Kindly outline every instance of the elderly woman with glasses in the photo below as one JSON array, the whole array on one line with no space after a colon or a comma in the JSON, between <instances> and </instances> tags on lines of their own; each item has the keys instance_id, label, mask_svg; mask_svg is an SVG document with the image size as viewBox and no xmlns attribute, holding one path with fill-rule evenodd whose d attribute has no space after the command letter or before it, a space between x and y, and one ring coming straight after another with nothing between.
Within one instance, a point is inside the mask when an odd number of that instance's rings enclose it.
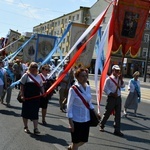
<instances>
[{"instance_id":1,"label":"elderly woman with glasses","mask_svg":"<svg viewBox=\"0 0 150 150\"><path fill-rule=\"evenodd\" d=\"M24 127L24 132L29 133L30 133L30 130L28 128L28 119L32 120L33 121L34 129L34 134L40 134L39 130L38 129L38 120L39 116L38 115L40 104L40 94L45 92L44 91L43 84L41 76L38 73L38 66L36 62L31 62L31 64L29 66L28 70L22 77L20 81L21 83L21 92L22 98L24 101L22 105L22 114L21 114L23 119Z\"/></svg>"}]
</instances>

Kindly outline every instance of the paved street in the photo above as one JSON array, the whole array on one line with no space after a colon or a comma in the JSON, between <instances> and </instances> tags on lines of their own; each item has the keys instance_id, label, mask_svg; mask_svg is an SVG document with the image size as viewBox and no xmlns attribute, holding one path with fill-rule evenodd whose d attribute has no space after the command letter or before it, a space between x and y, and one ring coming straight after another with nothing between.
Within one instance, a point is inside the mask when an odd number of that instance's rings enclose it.
<instances>
[{"instance_id":1,"label":"paved street","mask_svg":"<svg viewBox=\"0 0 150 150\"><path fill-rule=\"evenodd\" d=\"M71 141L70 140L70 134L68 128L68 121L64 113L59 110L58 97L58 93L54 94L52 100L50 100L48 108L47 117L46 117L48 124L46 127L41 124L41 112L39 112L40 117L39 120L39 129L41 132L41 136L36 136L33 134L33 125L32 121L29 121L29 128L32 133L28 134L24 133L23 128L23 124L22 119L20 115L21 111L21 105L16 99L17 94L18 90L14 89L11 102L11 107L7 109L6 105L0 104L0 132L1 130L0 139L0 150L60 150L66 150L68 145ZM122 114L122 125L121 123L122 132L126 135L122 138L113 135L113 121L114 117L111 115L106 125L105 132L100 132L98 127L91 127L90 132L89 142L80 148L80 150L98 150L102 149L107 150L149 150L150 142L150 112L149 108L150 104L148 100L148 96L146 96L149 92L149 88L145 87L149 85L148 81L146 84L142 85L144 99L142 101L139 106L138 111L137 117L134 117L131 110L129 115L126 119ZM96 99L95 95L93 77L90 78L90 83L92 87L92 96L93 102L96 109ZM103 113L106 99L106 95L103 95L101 106L101 113ZM123 91L124 93L122 98L124 102L128 91Z\"/></svg>"}]
</instances>

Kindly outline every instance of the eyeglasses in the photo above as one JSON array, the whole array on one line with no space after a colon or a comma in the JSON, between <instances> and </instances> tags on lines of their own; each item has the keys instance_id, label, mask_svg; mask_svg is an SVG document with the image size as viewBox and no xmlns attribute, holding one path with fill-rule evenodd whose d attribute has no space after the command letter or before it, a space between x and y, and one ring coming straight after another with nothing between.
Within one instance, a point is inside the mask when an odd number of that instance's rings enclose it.
<instances>
[{"instance_id":1,"label":"eyeglasses","mask_svg":"<svg viewBox=\"0 0 150 150\"><path fill-rule=\"evenodd\" d=\"M43 69L46 71L50 71L50 69Z\"/></svg>"},{"instance_id":2,"label":"eyeglasses","mask_svg":"<svg viewBox=\"0 0 150 150\"><path fill-rule=\"evenodd\" d=\"M80 75L80 77L84 77L88 78L88 75Z\"/></svg>"},{"instance_id":3,"label":"eyeglasses","mask_svg":"<svg viewBox=\"0 0 150 150\"><path fill-rule=\"evenodd\" d=\"M39 67L37 66L31 66L31 68L33 68L37 69Z\"/></svg>"}]
</instances>

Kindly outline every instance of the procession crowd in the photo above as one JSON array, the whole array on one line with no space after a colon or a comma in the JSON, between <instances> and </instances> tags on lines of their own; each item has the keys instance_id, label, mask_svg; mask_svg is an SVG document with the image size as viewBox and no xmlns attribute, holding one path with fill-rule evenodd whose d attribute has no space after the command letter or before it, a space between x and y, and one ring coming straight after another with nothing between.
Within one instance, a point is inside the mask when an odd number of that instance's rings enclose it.
<instances>
[{"instance_id":1,"label":"procession crowd","mask_svg":"<svg viewBox=\"0 0 150 150\"><path fill-rule=\"evenodd\" d=\"M59 103L60 111L65 112L68 119L72 144L68 146L68 150L78 150L79 147L88 141L90 126L90 114L89 109L91 109L96 115L99 120L99 131L104 132L105 125L111 114L115 115L114 116L114 135L122 137L124 135L121 131L121 109L122 105L121 101L121 88L126 87L121 74L121 68L117 65L112 65L112 74L106 78L104 86L104 91L107 95L107 99L106 104L105 111L103 115L99 114L94 110L94 106L92 103L92 98L90 84L88 81L88 69L81 66L71 68L65 75L65 76L56 88L51 92L47 94L46 90L47 91L51 86L61 75L67 66L69 62L65 62L63 65L62 70L57 73L50 76L50 72L54 69L54 65L46 64L39 67L38 63L34 62L28 63L21 62L21 60L17 59L13 61L4 62L3 59L0 59L0 100L2 104L6 102L7 107L10 107L11 103L11 99L12 89L14 88L18 89L21 97L22 103L22 108L21 115L23 120L24 128L24 132L30 134L31 132L28 126L28 120L31 120L33 123L33 134L38 135L41 133L38 129L39 109L41 108L42 116L42 124L46 126L47 125L46 118L48 103L52 96L57 90L59 93ZM133 74L133 78L129 82L128 86L129 94L126 100L124 107L124 115L127 116L128 114L127 109L133 109L136 117L138 105L141 96L140 89L140 83L138 79L139 75L141 74L137 71ZM15 81L19 81L15 86L11 86Z\"/></svg>"}]
</instances>

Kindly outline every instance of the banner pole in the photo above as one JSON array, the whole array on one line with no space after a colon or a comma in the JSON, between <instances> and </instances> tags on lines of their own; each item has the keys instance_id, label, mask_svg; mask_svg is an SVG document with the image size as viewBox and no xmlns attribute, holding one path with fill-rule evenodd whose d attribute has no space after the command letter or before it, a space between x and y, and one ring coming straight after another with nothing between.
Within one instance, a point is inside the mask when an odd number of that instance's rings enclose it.
<instances>
[{"instance_id":1,"label":"banner pole","mask_svg":"<svg viewBox=\"0 0 150 150\"><path fill-rule=\"evenodd\" d=\"M150 34L148 40L149 38L148 42L149 40L148 50L146 54L145 68L144 73L144 82L146 82L147 73L147 69L149 57L150 51Z\"/></svg>"}]
</instances>

